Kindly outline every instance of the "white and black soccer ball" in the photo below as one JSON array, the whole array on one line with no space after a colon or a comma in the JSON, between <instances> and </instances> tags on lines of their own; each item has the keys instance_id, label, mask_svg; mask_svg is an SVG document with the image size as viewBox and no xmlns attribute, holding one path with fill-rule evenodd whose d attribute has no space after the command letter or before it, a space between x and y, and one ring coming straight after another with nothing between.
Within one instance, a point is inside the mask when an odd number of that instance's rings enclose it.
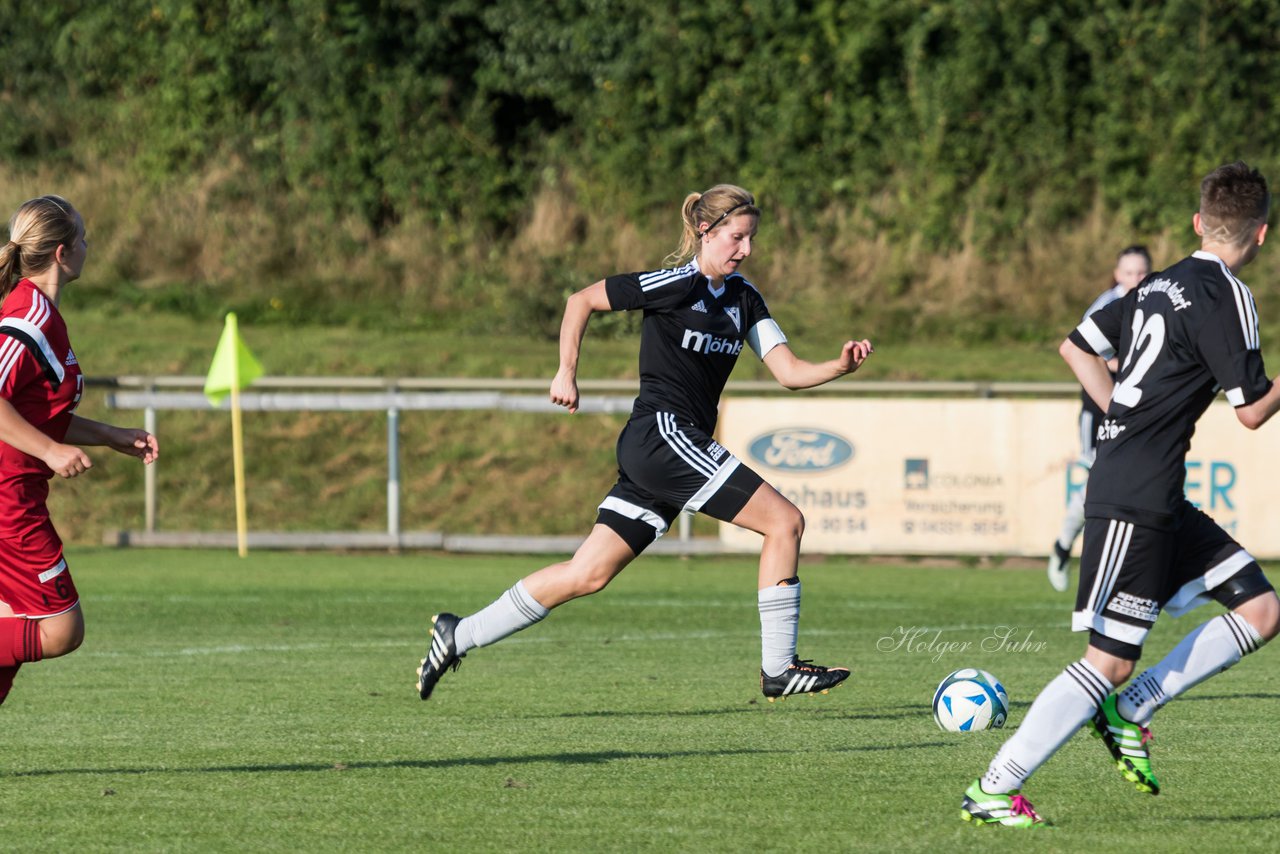
<instances>
[{"instance_id":1,"label":"white and black soccer ball","mask_svg":"<svg viewBox=\"0 0 1280 854\"><path fill-rule=\"evenodd\" d=\"M954 732L965 732L1002 728L1008 716L1009 700L1005 687L990 673L981 669L965 668L952 673L942 680L934 694L932 706L934 718L941 729Z\"/></svg>"}]
</instances>

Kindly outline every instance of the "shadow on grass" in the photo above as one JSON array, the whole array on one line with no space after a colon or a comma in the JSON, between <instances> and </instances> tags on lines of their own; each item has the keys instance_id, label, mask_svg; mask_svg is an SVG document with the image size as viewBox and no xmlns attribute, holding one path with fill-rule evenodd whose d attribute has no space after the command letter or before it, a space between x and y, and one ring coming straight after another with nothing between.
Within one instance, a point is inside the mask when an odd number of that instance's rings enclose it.
<instances>
[{"instance_id":1,"label":"shadow on grass","mask_svg":"<svg viewBox=\"0 0 1280 854\"><path fill-rule=\"evenodd\" d=\"M1280 699L1280 694L1272 693L1241 693L1237 694L1214 695L1210 694L1195 694L1188 696L1177 697L1170 703L1180 703L1188 701L1213 701L1217 702L1237 700L1256 699Z\"/></svg>"},{"instance_id":2,"label":"shadow on grass","mask_svg":"<svg viewBox=\"0 0 1280 854\"><path fill-rule=\"evenodd\" d=\"M931 715L928 708L913 707L907 710L892 712L860 713L845 713L833 716L840 720L894 720L917 719Z\"/></svg>"},{"instance_id":3,"label":"shadow on grass","mask_svg":"<svg viewBox=\"0 0 1280 854\"><path fill-rule=\"evenodd\" d=\"M1189 816L1185 817L1185 821L1198 822L1235 822L1258 821L1272 821L1280 819L1280 812L1272 812L1252 815L1223 815L1201 816Z\"/></svg>"},{"instance_id":4,"label":"shadow on grass","mask_svg":"<svg viewBox=\"0 0 1280 854\"><path fill-rule=\"evenodd\" d=\"M0 772L0 778L26 778L84 774L93 775L136 775L178 773L279 773L398 769L444 769L462 767L487 767L546 763L572 765L604 764L617 761L636 760L663 760L702 757L755 755L793 755L795 750L742 748L736 749L693 751L612 751L540 754L523 756L462 757L449 759L399 760L352 762L209 766L205 767L132 767L48 769L25 771ZM914 744L857 746L841 748L823 748L823 754L953 747L950 742L926 742Z\"/></svg>"},{"instance_id":5,"label":"shadow on grass","mask_svg":"<svg viewBox=\"0 0 1280 854\"><path fill-rule=\"evenodd\" d=\"M603 710L537 715L521 715L527 719L563 719L586 718L630 718L659 717L699 717L717 715L750 714L758 711L758 707L745 706L714 709L698 709L677 711L665 710L632 711L616 710Z\"/></svg>"},{"instance_id":6,"label":"shadow on grass","mask_svg":"<svg viewBox=\"0 0 1280 854\"><path fill-rule=\"evenodd\" d=\"M915 705L905 705L885 708L884 712L879 713L857 714L843 713L840 709L816 703L812 706L805 705L811 701L803 697L797 697L775 703L752 701L749 705L711 709L698 709L677 711L661 710L628 711L624 710L600 710L521 716L530 719L544 718L559 719L590 718L635 718L700 717L722 715L745 715L776 711L781 714L796 711L814 712L825 717L835 717L841 719L862 719L869 720L909 718L928 712L928 708Z\"/></svg>"}]
</instances>

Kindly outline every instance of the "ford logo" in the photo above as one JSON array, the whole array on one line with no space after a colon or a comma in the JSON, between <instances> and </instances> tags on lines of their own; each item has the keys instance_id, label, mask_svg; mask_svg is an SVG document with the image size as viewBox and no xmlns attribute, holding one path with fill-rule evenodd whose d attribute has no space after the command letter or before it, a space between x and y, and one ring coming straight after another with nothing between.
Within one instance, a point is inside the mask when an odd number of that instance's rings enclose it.
<instances>
[{"instance_id":1,"label":"ford logo","mask_svg":"<svg viewBox=\"0 0 1280 854\"><path fill-rule=\"evenodd\" d=\"M771 468L787 471L819 471L835 468L848 462L854 456L854 449L851 443L837 435L816 429L788 428L765 434L754 439L749 446L749 453L752 458Z\"/></svg>"}]
</instances>

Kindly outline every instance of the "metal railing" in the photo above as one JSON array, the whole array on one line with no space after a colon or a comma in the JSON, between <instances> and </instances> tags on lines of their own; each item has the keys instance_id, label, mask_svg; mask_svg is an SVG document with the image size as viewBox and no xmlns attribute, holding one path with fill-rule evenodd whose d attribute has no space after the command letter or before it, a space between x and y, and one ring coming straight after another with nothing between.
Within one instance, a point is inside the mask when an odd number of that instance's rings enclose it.
<instances>
[{"instance_id":1,"label":"metal railing","mask_svg":"<svg viewBox=\"0 0 1280 854\"><path fill-rule=\"evenodd\" d=\"M964 397L1067 396L1079 394L1079 385L1068 382L935 381L859 380L831 383L811 389L790 392L771 380L729 381L725 394L793 394L835 396L951 395ZM434 378L408 377L262 377L253 384L253 389L285 389L296 390L339 389L357 391L393 390L412 391L446 391L450 390L547 392L551 381L545 378L527 379L438 377ZM91 377L86 380L87 385L109 388L163 390L186 389L200 390L205 377L189 375L159 376L121 375L114 377ZM639 380L578 379L580 392L637 393Z\"/></svg>"},{"instance_id":2,"label":"metal railing","mask_svg":"<svg viewBox=\"0 0 1280 854\"><path fill-rule=\"evenodd\" d=\"M406 411L488 410L545 413L563 413L547 399L548 381L539 379L394 378L340 377L263 377L239 396L243 411L385 411L387 420L387 525L385 537L356 532L316 534L323 541L348 547L433 547L442 534L406 534L401 529L400 498L400 413ZM799 392L788 392L770 380L729 382L725 395L793 394L831 396L954 396L958 397L1059 396L1079 394L1079 387L1071 383L861 381L831 384ZM87 385L104 388L108 408L144 411L144 429L156 434L159 410L198 410L229 409L229 402L214 408L201 392L205 378L196 376L122 376L86 379ZM629 413L639 386L638 380L586 380L577 382L583 396L578 411L589 413ZM144 477L144 538L155 539L157 512L157 466L146 466ZM692 551L690 516L682 513L678 527L679 551ZM264 542L285 547L302 547L298 534Z\"/></svg>"}]
</instances>

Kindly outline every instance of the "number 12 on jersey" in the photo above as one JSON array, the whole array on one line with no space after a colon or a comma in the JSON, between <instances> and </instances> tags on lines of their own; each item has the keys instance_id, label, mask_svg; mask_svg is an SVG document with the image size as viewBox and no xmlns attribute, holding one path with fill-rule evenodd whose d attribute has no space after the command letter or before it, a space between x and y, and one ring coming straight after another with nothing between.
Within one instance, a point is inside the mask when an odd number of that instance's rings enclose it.
<instances>
[{"instance_id":1,"label":"number 12 on jersey","mask_svg":"<svg viewBox=\"0 0 1280 854\"><path fill-rule=\"evenodd\" d=\"M1135 313L1132 327L1133 333L1130 347L1121 366L1122 378L1113 389L1112 400L1127 407L1134 407L1142 398L1142 390L1139 385L1158 357L1165 343L1166 327L1163 315L1156 313L1147 318L1140 308ZM1135 355L1138 359L1131 372L1126 372Z\"/></svg>"}]
</instances>

